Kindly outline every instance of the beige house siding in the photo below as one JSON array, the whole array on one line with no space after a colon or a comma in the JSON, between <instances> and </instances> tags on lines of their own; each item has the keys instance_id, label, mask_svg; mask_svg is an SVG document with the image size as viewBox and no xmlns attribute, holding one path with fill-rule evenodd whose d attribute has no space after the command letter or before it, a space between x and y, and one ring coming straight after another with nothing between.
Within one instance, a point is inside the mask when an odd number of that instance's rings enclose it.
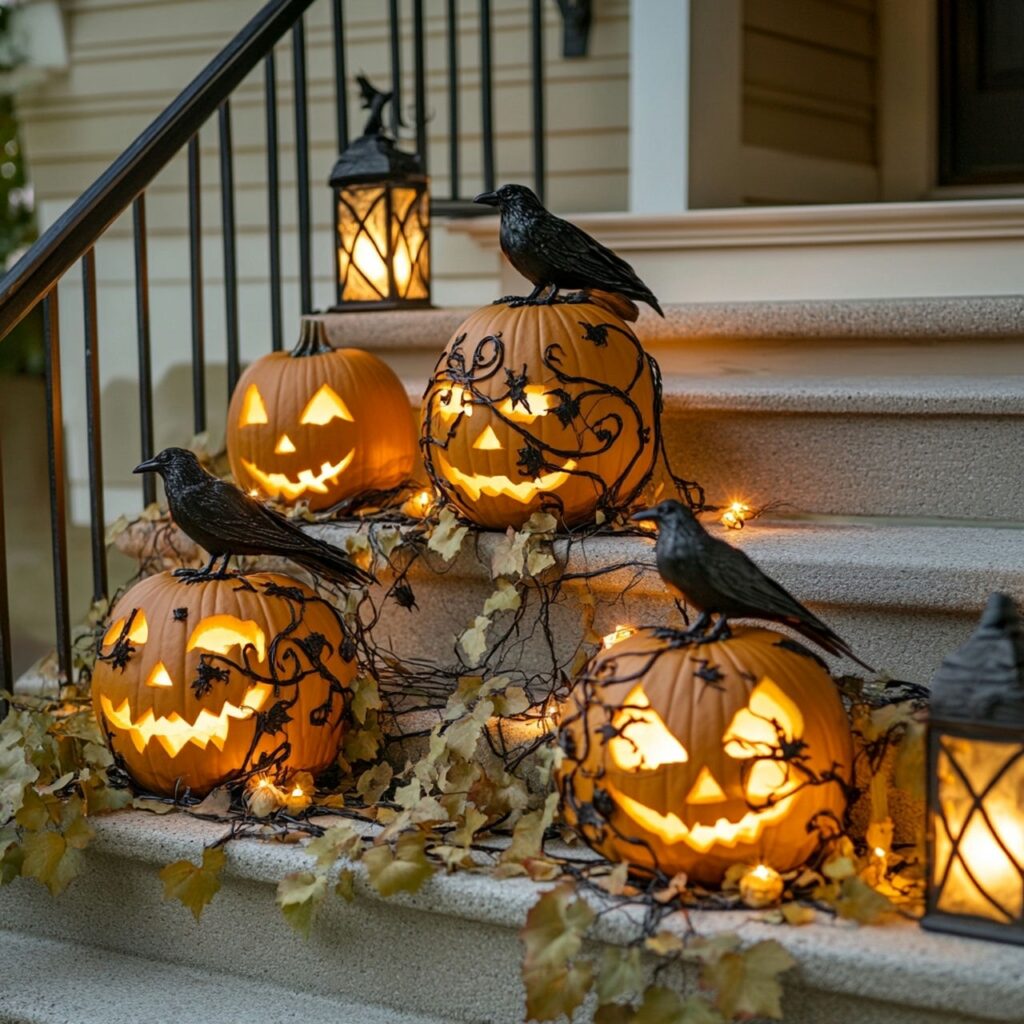
<instances>
[{"instance_id":1,"label":"beige house siding","mask_svg":"<svg viewBox=\"0 0 1024 1024\"><path fill-rule=\"evenodd\" d=\"M845 181L858 183L862 201L879 198L876 173L878 165L878 53L877 0L744 0L742 11L742 145L752 148L753 164L744 172L744 203L796 203L822 200L807 176L817 166L822 176L844 174ZM771 159L758 151L772 151Z\"/></svg>"}]
</instances>

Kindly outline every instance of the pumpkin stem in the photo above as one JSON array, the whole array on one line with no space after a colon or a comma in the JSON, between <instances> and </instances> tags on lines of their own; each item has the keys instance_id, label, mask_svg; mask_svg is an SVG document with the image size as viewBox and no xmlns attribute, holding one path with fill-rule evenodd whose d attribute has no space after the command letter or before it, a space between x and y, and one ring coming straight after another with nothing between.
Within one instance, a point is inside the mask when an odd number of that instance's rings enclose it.
<instances>
[{"instance_id":1,"label":"pumpkin stem","mask_svg":"<svg viewBox=\"0 0 1024 1024\"><path fill-rule=\"evenodd\" d=\"M294 358L323 354L336 351L328 342L325 324L320 320L309 317L302 317L300 323L300 334L298 342L290 354Z\"/></svg>"}]
</instances>

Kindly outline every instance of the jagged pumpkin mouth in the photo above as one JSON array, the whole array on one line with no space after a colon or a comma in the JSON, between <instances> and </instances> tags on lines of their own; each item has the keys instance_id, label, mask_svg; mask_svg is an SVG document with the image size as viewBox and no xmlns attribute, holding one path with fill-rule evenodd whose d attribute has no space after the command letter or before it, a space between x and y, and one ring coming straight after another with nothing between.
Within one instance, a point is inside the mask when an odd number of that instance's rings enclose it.
<instances>
[{"instance_id":1,"label":"jagged pumpkin mouth","mask_svg":"<svg viewBox=\"0 0 1024 1024\"><path fill-rule=\"evenodd\" d=\"M478 500L480 496L509 498L524 504L533 500L538 494L556 490L568 480L577 463L571 459L566 461L559 470L543 473L534 478L515 481L504 475L467 474L453 466L442 454L438 453L438 460L443 474L448 482L464 491L471 500Z\"/></svg>"},{"instance_id":2,"label":"jagged pumpkin mouth","mask_svg":"<svg viewBox=\"0 0 1024 1024\"><path fill-rule=\"evenodd\" d=\"M156 716L152 708L147 708L137 719L133 719L128 697L116 709L107 694L100 697L101 710L111 726L127 735L139 753L143 753L150 741L156 741L172 759L190 742L204 751L210 744L222 751L229 735L232 720L250 719L261 709L273 692L273 685L259 683L247 688L240 705L225 702L218 713L203 708L191 723L174 711L168 716Z\"/></svg>"},{"instance_id":3,"label":"jagged pumpkin mouth","mask_svg":"<svg viewBox=\"0 0 1024 1024\"><path fill-rule=\"evenodd\" d=\"M787 816L793 793L789 794L763 810L749 810L736 822L721 816L714 824L701 824L687 825L673 812L662 814L628 796L610 784L608 788L617 806L635 823L669 845L684 843L698 853L706 853L715 846L733 847L758 840L766 827L779 822Z\"/></svg>"},{"instance_id":4,"label":"jagged pumpkin mouth","mask_svg":"<svg viewBox=\"0 0 1024 1024\"><path fill-rule=\"evenodd\" d=\"M299 471L297 478L292 478L283 473L263 470L249 460L243 458L242 463L246 470L268 497L274 500L282 496L287 501L293 501L308 492L323 494L328 493L328 484L334 484L339 476L350 464L354 457L354 447L337 463L323 462L318 473L308 468Z\"/></svg>"}]
</instances>

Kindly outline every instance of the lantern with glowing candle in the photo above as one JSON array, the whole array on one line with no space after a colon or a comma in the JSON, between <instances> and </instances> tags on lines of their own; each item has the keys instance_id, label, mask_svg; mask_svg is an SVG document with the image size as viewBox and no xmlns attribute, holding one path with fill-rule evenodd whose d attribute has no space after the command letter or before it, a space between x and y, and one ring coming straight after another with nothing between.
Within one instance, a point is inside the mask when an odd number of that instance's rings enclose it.
<instances>
[{"instance_id":1,"label":"lantern with glowing candle","mask_svg":"<svg viewBox=\"0 0 1024 1024\"><path fill-rule=\"evenodd\" d=\"M946 658L932 679L928 740L928 884L924 928L1024 944L1024 678L1024 636L1016 607L1007 595L993 593L977 629L964 646Z\"/></svg>"},{"instance_id":2,"label":"lantern with glowing candle","mask_svg":"<svg viewBox=\"0 0 1024 1024\"><path fill-rule=\"evenodd\" d=\"M609 858L672 876L682 873L700 885L719 886L732 866L759 863L765 881L804 863L843 818L853 757L850 727L836 689L818 659L778 632L733 626L732 635L717 641L696 643L690 635L643 628L598 652L579 681L561 718L560 741L565 755L558 774L565 816L591 846Z\"/></svg>"},{"instance_id":3,"label":"lantern with glowing candle","mask_svg":"<svg viewBox=\"0 0 1024 1024\"><path fill-rule=\"evenodd\" d=\"M383 130L381 111L392 93L381 93L360 76L364 105L372 111L362 134L340 154L328 180L334 195L334 233L337 273L337 311L428 307L430 303L429 210L429 182L418 155L403 152Z\"/></svg>"}]
</instances>

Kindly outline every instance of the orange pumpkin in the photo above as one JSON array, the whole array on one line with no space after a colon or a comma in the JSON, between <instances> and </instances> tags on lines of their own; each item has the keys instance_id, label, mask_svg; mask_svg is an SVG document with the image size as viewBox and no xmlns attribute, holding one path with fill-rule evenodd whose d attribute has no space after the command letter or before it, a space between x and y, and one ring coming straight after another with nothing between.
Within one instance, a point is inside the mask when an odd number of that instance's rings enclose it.
<instances>
[{"instance_id":1,"label":"orange pumpkin","mask_svg":"<svg viewBox=\"0 0 1024 1024\"><path fill-rule=\"evenodd\" d=\"M291 353L275 352L258 359L241 376L229 405L226 442L233 477L242 489L291 505L303 498L313 510L323 509L348 499L397 487L410 477L416 457L416 441L408 397L402 382L386 364L363 349L330 349L322 322L305 318L299 343Z\"/></svg>"},{"instance_id":2,"label":"orange pumpkin","mask_svg":"<svg viewBox=\"0 0 1024 1024\"><path fill-rule=\"evenodd\" d=\"M836 688L816 657L789 639L766 629L734 627L731 638L698 644L672 641L645 629L599 653L586 670L563 717L561 740L566 754L559 777L566 816L590 845L608 857L673 875L683 872L692 880L711 887L720 884L730 864L761 862L781 872L802 865L844 812L853 756L850 728Z\"/></svg>"},{"instance_id":3,"label":"orange pumpkin","mask_svg":"<svg viewBox=\"0 0 1024 1024\"><path fill-rule=\"evenodd\" d=\"M551 511L566 527L592 521L597 510L625 508L649 478L656 457L659 406L654 367L628 325L603 305L584 302L551 305L488 306L472 314L455 332L438 363L422 404L421 444L426 465L437 488L473 523L492 528L520 527L536 510Z\"/></svg>"},{"instance_id":4,"label":"orange pumpkin","mask_svg":"<svg viewBox=\"0 0 1024 1024\"><path fill-rule=\"evenodd\" d=\"M279 574L261 573L188 582L165 572L137 583L116 602L100 644L91 686L94 709L114 757L143 789L170 796L187 788L198 795L258 768L276 775L302 770L318 773L334 761L340 746L347 686L355 675L356 664L342 655L344 636L335 611L299 581Z\"/></svg>"}]
</instances>

